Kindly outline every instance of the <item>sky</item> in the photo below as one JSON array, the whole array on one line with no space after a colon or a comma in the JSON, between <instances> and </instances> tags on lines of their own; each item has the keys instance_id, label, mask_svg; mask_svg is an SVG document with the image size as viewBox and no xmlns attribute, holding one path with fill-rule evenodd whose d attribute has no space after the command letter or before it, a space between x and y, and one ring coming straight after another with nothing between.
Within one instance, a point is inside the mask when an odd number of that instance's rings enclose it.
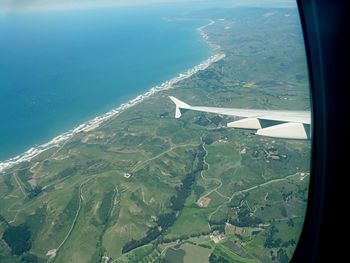
<instances>
[{"instance_id":1,"label":"sky","mask_svg":"<svg viewBox=\"0 0 350 263\"><path fill-rule=\"evenodd\" d=\"M295 0L0 0L0 11L13 13L11 12L58 10L72 9L93 8L100 7L123 6L147 5L154 4L188 4L206 8L211 7L224 7L247 6L287 6L285 7L295 6Z\"/></svg>"}]
</instances>

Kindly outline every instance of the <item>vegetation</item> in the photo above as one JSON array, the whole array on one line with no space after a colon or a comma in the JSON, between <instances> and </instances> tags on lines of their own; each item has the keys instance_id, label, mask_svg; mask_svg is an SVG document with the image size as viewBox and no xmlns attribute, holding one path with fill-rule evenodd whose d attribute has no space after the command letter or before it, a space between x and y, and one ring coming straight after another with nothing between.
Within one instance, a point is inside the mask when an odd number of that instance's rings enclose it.
<instances>
[{"instance_id":1,"label":"vegetation","mask_svg":"<svg viewBox=\"0 0 350 263\"><path fill-rule=\"evenodd\" d=\"M11 252L16 255L20 255L30 250L31 246L31 232L28 226L26 225L19 225L17 226L11 226L6 229L3 235L4 240L8 245L11 249Z\"/></svg>"},{"instance_id":2,"label":"vegetation","mask_svg":"<svg viewBox=\"0 0 350 263\"><path fill-rule=\"evenodd\" d=\"M255 262L254 260L250 259L244 258L236 254L231 251L220 245L218 246L217 246L211 255L210 254L209 261L211 263L226 263L230 262L245 263L251 263Z\"/></svg>"},{"instance_id":3,"label":"vegetation","mask_svg":"<svg viewBox=\"0 0 350 263\"><path fill-rule=\"evenodd\" d=\"M66 143L10 170L0 176L0 231L3 239L0 243L0 262L48 262L47 253L58 249L49 262L100 262L103 255L111 257L113 262L250 262L286 262L291 258L301 231L307 202L310 142L283 140L254 136L251 131L223 128L233 118L188 111L179 119L174 119L173 104L166 96L176 96L193 105L202 104L221 107L304 110L310 108L304 51L297 11L293 9L236 8L208 10L189 14L182 18L214 19L215 23L205 29L210 40L220 45L226 57L208 68L175 85L174 89L164 91L127 110L94 130L77 134Z\"/></svg>"},{"instance_id":4,"label":"vegetation","mask_svg":"<svg viewBox=\"0 0 350 263\"><path fill-rule=\"evenodd\" d=\"M34 188L30 190L28 197L31 198L33 198L39 195L42 191L42 187L40 186L35 186Z\"/></svg>"},{"instance_id":5,"label":"vegetation","mask_svg":"<svg viewBox=\"0 0 350 263\"><path fill-rule=\"evenodd\" d=\"M131 250L149 243L153 241L157 238L170 227L173 225L176 220L176 213L182 210L185 202L192 190L192 186L195 180L198 173L201 172L204 166L203 163L205 152L202 144L201 146L198 147L198 151L194 156L194 165L193 170L184 177L181 182L181 186L176 187L176 195L170 198L171 207L173 211L169 213L160 215L157 221L157 226L149 229L144 238L137 240L132 240L123 246L122 253L128 252Z\"/></svg>"}]
</instances>

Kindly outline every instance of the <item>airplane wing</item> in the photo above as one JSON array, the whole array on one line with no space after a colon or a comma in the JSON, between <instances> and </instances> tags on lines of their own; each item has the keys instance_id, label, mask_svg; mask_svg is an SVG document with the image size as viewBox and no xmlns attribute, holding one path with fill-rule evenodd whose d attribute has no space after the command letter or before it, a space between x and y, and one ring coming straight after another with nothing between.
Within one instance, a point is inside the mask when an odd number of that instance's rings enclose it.
<instances>
[{"instance_id":1,"label":"airplane wing","mask_svg":"<svg viewBox=\"0 0 350 263\"><path fill-rule=\"evenodd\" d=\"M309 139L310 135L308 134L310 130L309 127L311 123L311 113L308 111L283 111L265 110L243 109L211 107L199 106L192 106L172 96L168 96L176 104L175 118L180 118L182 114L182 110L191 110L205 112L238 117L242 118L240 120L228 123L227 126L233 128L252 129L257 130L256 134L258 135L271 137L293 139ZM263 128L261 124L263 120L279 122L280 123Z\"/></svg>"}]
</instances>

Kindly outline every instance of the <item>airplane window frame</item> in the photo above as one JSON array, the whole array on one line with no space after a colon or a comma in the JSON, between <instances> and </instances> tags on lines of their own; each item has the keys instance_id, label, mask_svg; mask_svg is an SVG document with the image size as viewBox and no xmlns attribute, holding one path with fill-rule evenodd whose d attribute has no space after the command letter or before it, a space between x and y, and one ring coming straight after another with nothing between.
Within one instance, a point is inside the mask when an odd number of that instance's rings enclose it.
<instances>
[{"instance_id":1,"label":"airplane window frame","mask_svg":"<svg viewBox=\"0 0 350 263\"><path fill-rule=\"evenodd\" d=\"M342 257L341 253L333 253L342 245L333 241L338 239L340 235L334 228L338 221L337 212L342 199L340 188L342 171L346 170L341 150L344 146L344 138L340 137L341 132L346 130L346 111L345 107L346 103L345 86L347 73L345 65L350 65L345 56L349 53L349 35L346 25L349 21L347 9L344 2L339 0L334 1L326 0L317 1L313 0L297 0L298 7L302 25L308 65L310 89L312 98L312 118L313 122L312 129L312 158L308 202L303 229L291 262L321 262L330 255L335 263Z\"/></svg>"}]
</instances>

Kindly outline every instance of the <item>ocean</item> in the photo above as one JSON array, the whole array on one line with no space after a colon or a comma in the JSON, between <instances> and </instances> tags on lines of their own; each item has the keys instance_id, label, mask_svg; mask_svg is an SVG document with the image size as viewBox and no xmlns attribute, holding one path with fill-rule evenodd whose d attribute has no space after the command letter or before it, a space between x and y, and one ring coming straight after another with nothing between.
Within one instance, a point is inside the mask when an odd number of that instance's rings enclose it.
<instances>
[{"instance_id":1,"label":"ocean","mask_svg":"<svg viewBox=\"0 0 350 263\"><path fill-rule=\"evenodd\" d=\"M196 29L209 22L205 20L176 19L177 10L140 7L126 8L37 12L35 13L0 14L0 160L2 161L22 153L31 147L45 143L54 137L73 128L86 121L117 107L154 86L174 77L201 62L214 53Z\"/></svg>"}]
</instances>

